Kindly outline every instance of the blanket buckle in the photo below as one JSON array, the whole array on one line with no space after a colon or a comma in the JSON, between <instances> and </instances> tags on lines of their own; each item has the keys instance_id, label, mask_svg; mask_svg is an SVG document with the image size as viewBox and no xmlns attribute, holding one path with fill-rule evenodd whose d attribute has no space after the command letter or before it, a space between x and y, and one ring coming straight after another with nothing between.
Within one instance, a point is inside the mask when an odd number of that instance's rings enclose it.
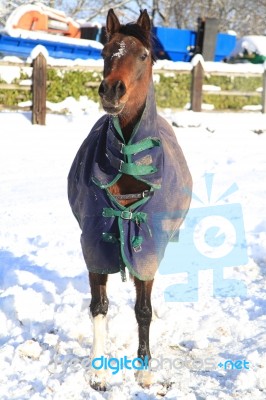
<instances>
[{"instance_id":1,"label":"blanket buckle","mask_svg":"<svg viewBox=\"0 0 266 400\"><path fill-rule=\"evenodd\" d=\"M127 210L122 210L121 213L121 218L128 220L131 220L133 216L133 213L131 211Z\"/></svg>"}]
</instances>

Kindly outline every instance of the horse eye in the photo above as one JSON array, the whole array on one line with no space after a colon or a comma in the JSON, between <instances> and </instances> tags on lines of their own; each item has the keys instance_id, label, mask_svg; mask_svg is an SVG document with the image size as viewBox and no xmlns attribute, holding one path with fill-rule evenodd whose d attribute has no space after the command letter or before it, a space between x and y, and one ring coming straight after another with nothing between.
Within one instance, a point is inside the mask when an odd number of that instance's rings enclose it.
<instances>
[{"instance_id":1,"label":"horse eye","mask_svg":"<svg viewBox=\"0 0 266 400\"><path fill-rule=\"evenodd\" d=\"M149 55L145 52L146 53L143 53L140 57L140 58L143 62L148 56Z\"/></svg>"}]
</instances>

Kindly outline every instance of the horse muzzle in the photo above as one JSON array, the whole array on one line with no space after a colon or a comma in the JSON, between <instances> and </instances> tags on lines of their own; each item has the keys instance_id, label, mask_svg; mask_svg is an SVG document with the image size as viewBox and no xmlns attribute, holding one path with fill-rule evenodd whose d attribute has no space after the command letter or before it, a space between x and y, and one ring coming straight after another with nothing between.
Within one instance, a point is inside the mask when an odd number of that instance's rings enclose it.
<instances>
[{"instance_id":1,"label":"horse muzzle","mask_svg":"<svg viewBox=\"0 0 266 400\"><path fill-rule=\"evenodd\" d=\"M123 109L125 104L124 102L121 102L121 98L125 95L126 91L126 87L124 83L120 80L113 82L109 82L109 81L105 79L100 84L98 92L101 98L102 105L105 111L108 113L116 115L120 113Z\"/></svg>"}]
</instances>

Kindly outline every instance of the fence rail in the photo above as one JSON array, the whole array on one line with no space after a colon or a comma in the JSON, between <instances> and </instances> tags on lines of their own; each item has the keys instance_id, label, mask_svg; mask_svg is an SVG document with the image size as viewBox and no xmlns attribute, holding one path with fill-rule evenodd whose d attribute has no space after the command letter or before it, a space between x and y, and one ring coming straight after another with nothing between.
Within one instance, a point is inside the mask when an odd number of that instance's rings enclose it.
<instances>
[{"instance_id":1,"label":"fence rail","mask_svg":"<svg viewBox=\"0 0 266 400\"><path fill-rule=\"evenodd\" d=\"M222 90L212 90L204 89L203 81L205 73L204 69L204 61L201 56L197 56L197 60L194 64L192 71L191 97L191 110L196 112L200 112L202 107L202 103L203 93L215 95L238 96L252 97L253 96L261 96L262 109L262 113L266 113L266 69L264 69L263 78L263 85L262 92L256 91L240 91L232 90L228 91ZM246 76L250 76L250 74L239 73L235 72L233 76L239 76L243 75ZM213 73L207 72L205 74L213 75ZM223 75L220 72L219 75ZM258 77L258 74L254 75ZM230 77L232 75L230 72ZM226 75L228 76L228 72Z\"/></svg>"},{"instance_id":2,"label":"fence rail","mask_svg":"<svg viewBox=\"0 0 266 400\"><path fill-rule=\"evenodd\" d=\"M32 85L28 85L12 84L6 84L0 83L0 90L22 90L31 91L32 89Z\"/></svg>"},{"instance_id":3,"label":"fence rail","mask_svg":"<svg viewBox=\"0 0 266 400\"><path fill-rule=\"evenodd\" d=\"M233 90L227 91L229 90L217 90L205 89L203 86L203 93L215 95L219 95L234 96L243 96L248 97L261 96L261 93L258 91L253 91L245 92Z\"/></svg>"},{"instance_id":4,"label":"fence rail","mask_svg":"<svg viewBox=\"0 0 266 400\"><path fill-rule=\"evenodd\" d=\"M46 116L46 97L47 79L47 69L52 68L52 69L68 71L91 71L102 72L102 66L96 66L91 67L87 66L47 66L45 57L40 53L32 64L26 63L17 63L0 61L0 66L11 67L29 68L32 69L32 84L30 85L28 79L26 84L23 84L23 81L19 84L0 83L0 90L8 90L31 91L32 95L32 106L26 108L32 110L32 123L44 125ZM250 96L261 96L262 100L262 112L266 114L266 70L264 70L263 77L263 87L262 92L248 91L239 91L233 90L229 91L221 90L213 90L204 88L203 81L205 75L234 76L242 76L251 77L261 75L261 73L238 71L216 71L212 72L208 71L204 71L204 64L203 59L198 58L198 62L194 63L192 69L175 70L154 68L154 74L166 73L175 74L191 74L192 77L191 82L190 96L191 100L191 111L201 112L203 94L252 97ZM100 84L97 82L86 82L85 87L96 87ZM18 109L18 106L6 106L0 103L0 110L5 108L14 109Z\"/></svg>"}]
</instances>

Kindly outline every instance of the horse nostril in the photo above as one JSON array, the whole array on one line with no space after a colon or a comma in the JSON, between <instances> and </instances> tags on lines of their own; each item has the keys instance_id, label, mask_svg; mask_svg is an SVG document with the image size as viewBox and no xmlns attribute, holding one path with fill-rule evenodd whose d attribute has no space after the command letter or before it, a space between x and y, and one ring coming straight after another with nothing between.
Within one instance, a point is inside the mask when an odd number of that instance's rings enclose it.
<instances>
[{"instance_id":1,"label":"horse nostril","mask_svg":"<svg viewBox=\"0 0 266 400\"><path fill-rule=\"evenodd\" d=\"M126 92L126 88L124 83L120 80L110 84L107 80L103 80L100 85L98 91L99 94L102 99L104 97L110 101L119 100Z\"/></svg>"},{"instance_id":2,"label":"horse nostril","mask_svg":"<svg viewBox=\"0 0 266 400\"><path fill-rule=\"evenodd\" d=\"M101 98L102 97L103 97L106 92L107 92L108 88L108 86L105 80L103 80L100 85L98 91L98 92Z\"/></svg>"},{"instance_id":3,"label":"horse nostril","mask_svg":"<svg viewBox=\"0 0 266 400\"><path fill-rule=\"evenodd\" d=\"M123 81L120 80L116 82L114 86L115 92L116 97L119 99L126 93L126 87Z\"/></svg>"}]
</instances>

